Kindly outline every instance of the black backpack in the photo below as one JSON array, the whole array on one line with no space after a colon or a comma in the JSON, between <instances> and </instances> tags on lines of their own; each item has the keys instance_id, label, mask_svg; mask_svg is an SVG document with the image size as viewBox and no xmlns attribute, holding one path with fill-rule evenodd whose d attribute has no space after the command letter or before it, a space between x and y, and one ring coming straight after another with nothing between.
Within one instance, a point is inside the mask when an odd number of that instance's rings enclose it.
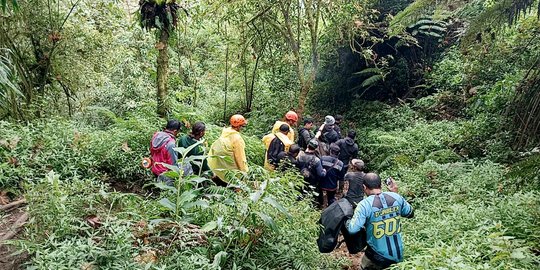
<instances>
[{"instance_id":1,"label":"black backpack","mask_svg":"<svg viewBox=\"0 0 540 270\"><path fill-rule=\"evenodd\" d=\"M314 168L317 162L317 158L314 156L312 156L310 161L309 161L307 166L306 166L300 171L302 175L307 182L312 182L308 180L315 178L315 176L313 172L313 168Z\"/></svg>"},{"instance_id":2,"label":"black backpack","mask_svg":"<svg viewBox=\"0 0 540 270\"><path fill-rule=\"evenodd\" d=\"M329 206L321 213L321 217L319 223L321 226L317 243L320 253L330 253L335 249L338 243L339 233L342 232L348 250L350 254L355 254L363 250L367 245L367 237L365 229L363 229L359 232L354 234L349 233L345 226L345 222L353 215L354 207L346 198L342 198Z\"/></svg>"}]
</instances>

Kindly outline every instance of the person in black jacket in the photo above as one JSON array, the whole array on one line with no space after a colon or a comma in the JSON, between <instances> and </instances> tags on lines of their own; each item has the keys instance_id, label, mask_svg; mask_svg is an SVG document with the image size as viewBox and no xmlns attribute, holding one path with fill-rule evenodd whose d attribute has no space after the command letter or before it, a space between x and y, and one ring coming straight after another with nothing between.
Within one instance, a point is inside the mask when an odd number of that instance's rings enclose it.
<instances>
[{"instance_id":1,"label":"person in black jacket","mask_svg":"<svg viewBox=\"0 0 540 270\"><path fill-rule=\"evenodd\" d=\"M311 130L313 126L313 119L306 117L303 122L304 122L304 126L299 130L297 145L303 150L307 150L307 145L312 138L314 138L314 136L311 131Z\"/></svg>"},{"instance_id":2,"label":"person in black jacket","mask_svg":"<svg viewBox=\"0 0 540 270\"><path fill-rule=\"evenodd\" d=\"M295 168L299 170L299 165L297 159L297 157L300 151L300 147L296 144L294 144L290 146L289 151L285 152L285 150L278 154L279 165L278 168L279 171L284 171L289 170Z\"/></svg>"},{"instance_id":3,"label":"person in black jacket","mask_svg":"<svg viewBox=\"0 0 540 270\"><path fill-rule=\"evenodd\" d=\"M325 156L321 157L323 168L325 168L327 172L325 177L322 178L320 183L319 198L319 204L322 208L324 201L323 190L326 194L327 200L330 206L335 200L335 196L337 189L338 180L344 163L337 158L340 152L340 149L337 145L333 144L330 147L330 155Z\"/></svg>"},{"instance_id":4,"label":"person in black jacket","mask_svg":"<svg viewBox=\"0 0 540 270\"><path fill-rule=\"evenodd\" d=\"M271 142L267 151L267 158L270 164L276 167L279 163L279 159L278 155L285 150L285 144L280 140L278 136L276 136ZM279 129L279 130L282 134L286 135L289 133L290 129L288 125L286 124L282 124Z\"/></svg>"},{"instance_id":5,"label":"person in black jacket","mask_svg":"<svg viewBox=\"0 0 540 270\"><path fill-rule=\"evenodd\" d=\"M339 189L338 193L341 194L343 191L343 187L344 183L343 181L344 177L348 170L349 166L349 161L358 157L358 146L355 141L356 133L354 130L349 130L346 138L338 140L336 144L340 149L339 159L343 162L344 165L342 171L340 172L339 183Z\"/></svg>"},{"instance_id":6,"label":"person in black jacket","mask_svg":"<svg viewBox=\"0 0 540 270\"><path fill-rule=\"evenodd\" d=\"M309 186L317 187L321 178L323 178L326 174L326 170L322 167L322 163L320 159L316 155L315 149L319 148L317 140L313 139L308 143L308 149L297 158L299 167L306 183Z\"/></svg>"},{"instance_id":7,"label":"person in black jacket","mask_svg":"<svg viewBox=\"0 0 540 270\"><path fill-rule=\"evenodd\" d=\"M364 192L363 188L364 178L366 174L364 171L365 165L363 161L359 159L352 159L350 163L350 171L346 173L344 179L346 183L348 183L347 193L346 193L345 197L352 203L354 207L364 198Z\"/></svg>"}]
</instances>

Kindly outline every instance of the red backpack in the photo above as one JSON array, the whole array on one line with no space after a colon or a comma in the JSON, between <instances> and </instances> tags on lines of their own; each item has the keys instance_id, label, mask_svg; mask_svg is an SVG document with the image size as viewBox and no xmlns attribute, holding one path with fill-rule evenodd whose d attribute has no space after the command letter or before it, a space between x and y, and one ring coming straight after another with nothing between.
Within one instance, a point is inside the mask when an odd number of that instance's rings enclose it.
<instances>
[{"instance_id":1,"label":"red backpack","mask_svg":"<svg viewBox=\"0 0 540 270\"><path fill-rule=\"evenodd\" d=\"M152 160L152 164L151 171L157 176L164 172L170 170L161 164L162 163L172 164L172 158L166 147L170 142L175 143L175 139L172 135L168 134L169 138L167 142L162 144L158 147L152 147L152 143L156 137L160 132L156 132L153 136L150 143L150 153Z\"/></svg>"}]
</instances>

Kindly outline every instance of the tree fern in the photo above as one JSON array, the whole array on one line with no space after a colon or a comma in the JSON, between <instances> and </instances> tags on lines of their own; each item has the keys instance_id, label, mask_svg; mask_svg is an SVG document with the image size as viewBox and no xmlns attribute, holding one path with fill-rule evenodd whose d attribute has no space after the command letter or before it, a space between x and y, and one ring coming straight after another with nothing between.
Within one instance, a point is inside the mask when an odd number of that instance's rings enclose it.
<instances>
[{"instance_id":1,"label":"tree fern","mask_svg":"<svg viewBox=\"0 0 540 270\"><path fill-rule=\"evenodd\" d=\"M374 67L372 68L368 68L364 69L361 71L353 73L355 75L366 75L374 73L381 74L382 72L380 68Z\"/></svg>"},{"instance_id":2,"label":"tree fern","mask_svg":"<svg viewBox=\"0 0 540 270\"><path fill-rule=\"evenodd\" d=\"M498 2L471 20L471 22L462 40L462 46L468 46L474 41L478 34L482 33L486 29L498 29L505 25L505 23L512 25L516 23L520 16L528 13L532 11L532 8L536 1L534 0L505 0ZM539 16L540 14L540 1L537 4L537 10Z\"/></svg>"},{"instance_id":3,"label":"tree fern","mask_svg":"<svg viewBox=\"0 0 540 270\"><path fill-rule=\"evenodd\" d=\"M431 14L436 7L438 1L434 0L417 0L411 4L406 8L395 16L390 23L389 29L391 34L395 34L405 31L406 27L416 22L420 18L427 15Z\"/></svg>"},{"instance_id":4,"label":"tree fern","mask_svg":"<svg viewBox=\"0 0 540 270\"><path fill-rule=\"evenodd\" d=\"M363 81L361 85L364 88L368 88L373 86L380 81L384 80L384 78L382 74L377 74L372 76L371 76Z\"/></svg>"}]
</instances>

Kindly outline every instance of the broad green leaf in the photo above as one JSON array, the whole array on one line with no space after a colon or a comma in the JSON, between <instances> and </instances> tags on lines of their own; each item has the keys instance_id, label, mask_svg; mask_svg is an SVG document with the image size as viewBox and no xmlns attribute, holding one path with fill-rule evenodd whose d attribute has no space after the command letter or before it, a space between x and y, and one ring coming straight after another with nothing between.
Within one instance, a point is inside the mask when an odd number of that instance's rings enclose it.
<instances>
[{"instance_id":1,"label":"broad green leaf","mask_svg":"<svg viewBox=\"0 0 540 270\"><path fill-rule=\"evenodd\" d=\"M223 264L226 260L228 253L224 251L221 251L215 255L212 264L212 268L215 269L221 269L221 264Z\"/></svg>"},{"instance_id":2,"label":"broad green leaf","mask_svg":"<svg viewBox=\"0 0 540 270\"><path fill-rule=\"evenodd\" d=\"M266 226L275 231L277 230L277 226L274 221L271 217L261 212L256 212L257 215L262 219Z\"/></svg>"},{"instance_id":3,"label":"broad green leaf","mask_svg":"<svg viewBox=\"0 0 540 270\"><path fill-rule=\"evenodd\" d=\"M161 205L172 211L175 211L176 209L175 203L174 205L168 198L162 198L159 202Z\"/></svg>"},{"instance_id":4,"label":"broad green leaf","mask_svg":"<svg viewBox=\"0 0 540 270\"><path fill-rule=\"evenodd\" d=\"M182 205L183 205L194 200L197 196L197 195L194 190L189 190L182 193L179 198L179 204Z\"/></svg>"},{"instance_id":5,"label":"broad green leaf","mask_svg":"<svg viewBox=\"0 0 540 270\"><path fill-rule=\"evenodd\" d=\"M212 221L207 223L201 228L201 231L206 232L212 231L213 230L217 228L217 223L216 221Z\"/></svg>"},{"instance_id":6,"label":"broad green leaf","mask_svg":"<svg viewBox=\"0 0 540 270\"><path fill-rule=\"evenodd\" d=\"M179 147L173 148L173 150L181 154L181 156L185 158L187 154L188 153L193 149L197 147L203 143L204 141L204 139L198 141L192 145L186 148L182 147Z\"/></svg>"},{"instance_id":7,"label":"broad green leaf","mask_svg":"<svg viewBox=\"0 0 540 270\"><path fill-rule=\"evenodd\" d=\"M209 203L207 201L203 200L197 200L197 201L185 204L184 207L186 209L190 209L194 207L208 208L209 207Z\"/></svg>"},{"instance_id":8,"label":"broad green leaf","mask_svg":"<svg viewBox=\"0 0 540 270\"><path fill-rule=\"evenodd\" d=\"M263 198L263 201L269 204L278 210L282 213L286 215L289 219L292 218L292 217L289 212L288 212L286 208L285 208L278 202L274 199L274 198L266 196L268 197Z\"/></svg>"},{"instance_id":9,"label":"broad green leaf","mask_svg":"<svg viewBox=\"0 0 540 270\"><path fill-rule=\"evenodd\" d=\"M161 182L155 182L157 183L153 183L153 185L162 190L169 190L175 192L178 190L173 186L166 185L165 183Z\"/></svg>"},{"instance_id":10,"label":"broad green leaf","mask_svg":"<svg viewBox=\"0 0 540 270\"><path fill-rule=\"evenodd\" d=\"M174 165L167 164L167 163L158 162L156 163L160 164L166 168L175 172L178 173L180 172L180 168L179 170L178 166Z\"/></svg>"},{"instance_id":11,"label":"broad green leaf","mask_svg":"<svg viewBox=\"0 0 540 270\"><path fill-rule=\"evenodd\" d=\"M176 179L180 177L180 174L177 172L170 170L171 171L167 171L163 173L164 176L174 179Z\"/></svg>"}]
</instances>

